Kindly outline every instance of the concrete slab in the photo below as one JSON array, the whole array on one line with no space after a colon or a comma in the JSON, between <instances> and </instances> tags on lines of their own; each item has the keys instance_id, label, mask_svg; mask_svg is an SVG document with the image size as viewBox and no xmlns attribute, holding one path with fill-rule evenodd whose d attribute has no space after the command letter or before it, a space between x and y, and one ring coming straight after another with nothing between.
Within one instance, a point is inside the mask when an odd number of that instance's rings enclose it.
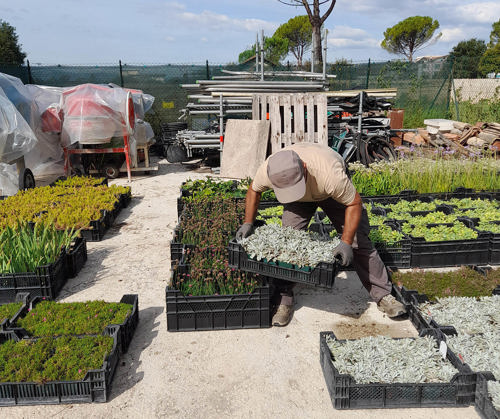
<instances>
[{"instance_id":1,"label":"concrete slab","mask_svg":"<svg viewBox=\"0 0 500 419\"><path fill-rule=\"evenodd\" d=\"M224 146L221 161L221 176L225 177L241 179L248 177L253 178L259 166L265 159L269 139L270 125L270 121L244 120L228 120L224 140Z\"/></svg>"}]
</instances>

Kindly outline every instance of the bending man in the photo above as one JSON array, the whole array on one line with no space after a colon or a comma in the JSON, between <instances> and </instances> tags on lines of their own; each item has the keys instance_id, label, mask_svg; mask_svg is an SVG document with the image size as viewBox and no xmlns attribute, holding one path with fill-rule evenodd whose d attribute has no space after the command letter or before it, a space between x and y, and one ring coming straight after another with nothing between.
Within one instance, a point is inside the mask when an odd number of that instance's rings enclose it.
<instances>
[{"instance_id":1,"label":"bending man","mask_svg":"<svg viewBox=\"0 0 500 419\"><path fill-rule=\"evenodd\" d=\"M390 317L397 317L405 312L404 306L391 295L391 284L387 270L368 236L370 229L366 210L363 206L361 198L347 175L345 164L341 156L331 148L322 145L310 143L299 143L287 147L273 154L259 167L246 195L245 214L244 224L238 230L235 238L240 239L253 233L253 223L256 217L262 191L272 188L279 202L284 204L282 225L304 230L318 207L322 208L332 222L341 237L340 243L334 250L334 256L339 258L342 266L353 265L362 283L377 304L378 308ZM293 315L293 282L275 279L279 300L278 308L272 319L273 326L287 326Z\"/></svg>"}]
</instances>

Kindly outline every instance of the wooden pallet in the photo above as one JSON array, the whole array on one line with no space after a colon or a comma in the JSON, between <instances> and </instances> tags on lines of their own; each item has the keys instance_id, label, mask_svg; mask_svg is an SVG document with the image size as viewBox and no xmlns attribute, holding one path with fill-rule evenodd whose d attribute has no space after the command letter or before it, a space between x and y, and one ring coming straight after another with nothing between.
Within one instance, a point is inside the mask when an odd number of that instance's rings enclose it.
<instances>
[{"instance_id":1,"label":"wooden pallet","mask_svg":"<svg viewBox=\"0 0 500 419\"><path fill-rule=\"evenodd\" d=\"M252 119L257 120L270 120L271 124L270 141L273 153L285 147L296 143L305 142L328 144L327 103L326 95L319 93L279 93L277 94L254 94L252 98Z\"/></svg>"}]
</instances>

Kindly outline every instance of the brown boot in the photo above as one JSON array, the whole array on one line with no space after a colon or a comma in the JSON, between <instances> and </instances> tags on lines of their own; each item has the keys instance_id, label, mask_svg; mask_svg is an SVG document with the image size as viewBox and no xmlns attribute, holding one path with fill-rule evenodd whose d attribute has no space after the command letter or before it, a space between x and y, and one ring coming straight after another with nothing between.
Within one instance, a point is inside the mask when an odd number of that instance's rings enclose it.
<instances>
[{"instance_id":1,"label":"brown boot","mask_svg":"<svg viewBox=\"0 0 500 419\"><path fill-rule=\"evenodd\" d=\"M293 310L293 305L290 305L280 304L277 310L272 319L272 325L274 326L283 327L287 325L291 320L293 316L294 308Z\"/></svg>"},{"instance_id":2,"label":"brown boot","mask_svg":"<svg viewBox=\"0 0 500 419\"><path fill-rule=\"evenodd\" d=\"M383 312L387 314L390 318L399 316L405 314L406 312L404 305L396 300L395 297L390 294L388 294L381 299L377 304L378 309Z\"/></svg>"}]
</instances>

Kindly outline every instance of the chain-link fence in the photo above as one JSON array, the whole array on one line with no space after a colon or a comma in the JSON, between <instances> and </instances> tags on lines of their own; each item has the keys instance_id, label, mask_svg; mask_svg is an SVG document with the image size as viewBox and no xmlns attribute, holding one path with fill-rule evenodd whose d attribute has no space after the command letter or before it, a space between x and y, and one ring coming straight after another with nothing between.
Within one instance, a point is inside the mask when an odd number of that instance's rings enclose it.
<instances>
[{"instance_id":1,"label":"chain-link fence","mask_svg":"<svg viewBox=\"0 0 500 419\"><path fill-rule=\"evenodd\" d=\"M125 87L140 89L155 97L153 112L149 113L147 118L155 130L159 129L160 122L175 122L180 115L179 111L190 101L182 84L189 84L223 74L222 69L241 70L255 70L255 63L250 62L245 65L215 65L208 62L204 64L167 64L159 65L129 64L70 66L62 65L0 66L0 71L20 78L26 83L62 87L88 83L113 83ZM458 95L454 86L452 73L464 74L460 66L470 66L470 63L453 63L445 57L411 63L406 61L371 62L351 62L343 59L327 66L327 73L337 75L330 83L330 90L342 90L372 88L397 88L397 95L393 107L405 109L405 127L422 126L425 118L438 118L457 117L461 108L458 103L452 103ZM496 104L495 109L499 109L498 102L498 94L489 92L488 101ZM494 89L495 85L485 84L485 89ZM289 65L278 70L293 70ZM495 114L487 114L492 119Z\"/></svg>"}]
</instances>

